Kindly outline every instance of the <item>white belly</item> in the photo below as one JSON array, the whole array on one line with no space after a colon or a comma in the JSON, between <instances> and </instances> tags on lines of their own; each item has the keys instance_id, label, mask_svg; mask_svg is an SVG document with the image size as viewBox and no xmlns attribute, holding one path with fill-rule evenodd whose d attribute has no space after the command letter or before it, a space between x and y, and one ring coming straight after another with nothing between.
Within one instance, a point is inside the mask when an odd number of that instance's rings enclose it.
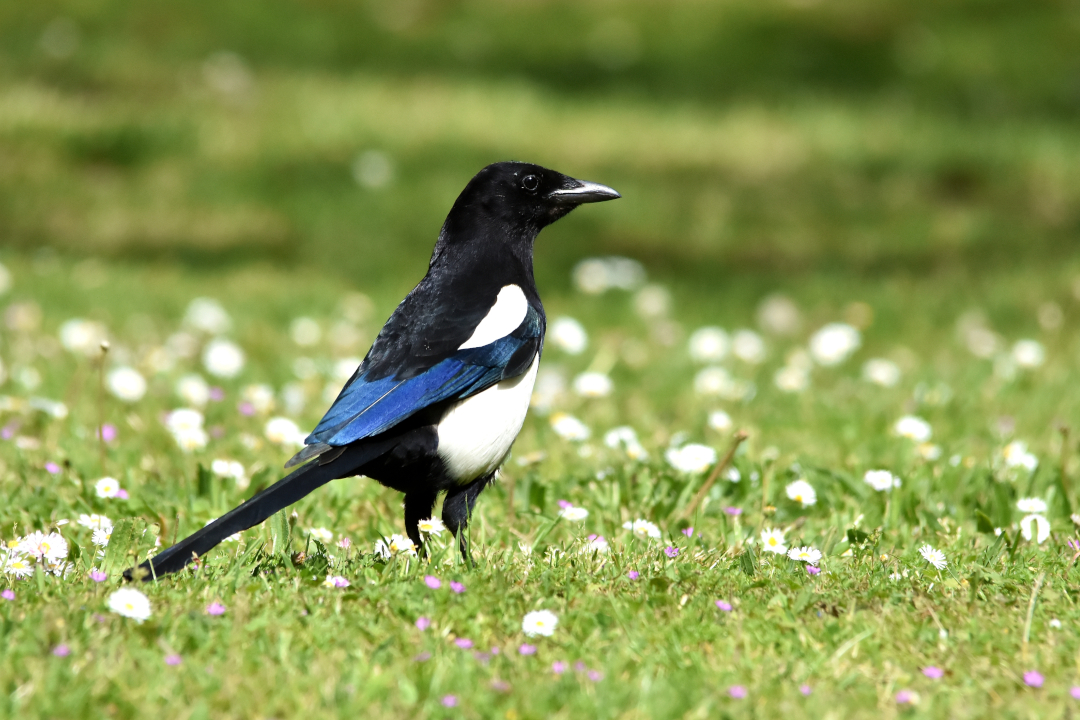
<instances>
[{"instance_id":1,"label":"white belly","mask_svg":"<svg viewBox=\"0 0 1080 720\"><path fill-rule=\"evenodd\" d=\"M523 424L529 405L538 367L538 356L525 373L515 378L505 380L477 394L456 403L449 408L438 425L438 453L451 477L464 484L492 472L501 464L507 455Z\"/></svg>"}]
</instances>

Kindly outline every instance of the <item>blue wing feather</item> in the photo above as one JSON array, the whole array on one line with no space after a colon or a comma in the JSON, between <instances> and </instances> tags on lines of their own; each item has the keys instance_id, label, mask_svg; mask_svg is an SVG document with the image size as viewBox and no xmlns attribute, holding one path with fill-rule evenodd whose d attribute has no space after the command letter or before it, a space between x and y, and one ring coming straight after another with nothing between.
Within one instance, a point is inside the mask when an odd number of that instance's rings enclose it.
<instances>
[{"instance_id":1,"label":"blue wing feather","mask_svg":"<svg viewBox=\"0 0 1080 720\"><path fill-rule=\"evenodd\" d=\"M371 381L366 380L363 366L346 386L318 425L306 440L306 444L323 443L340 446L384 432L426 407L448 400L465 398L502 380L516 353L534 345L543 334L543 320L533 310L515 332L483 347L458 351L419 374L406 379L387 377Z\"/></svg>"}]
</instances>

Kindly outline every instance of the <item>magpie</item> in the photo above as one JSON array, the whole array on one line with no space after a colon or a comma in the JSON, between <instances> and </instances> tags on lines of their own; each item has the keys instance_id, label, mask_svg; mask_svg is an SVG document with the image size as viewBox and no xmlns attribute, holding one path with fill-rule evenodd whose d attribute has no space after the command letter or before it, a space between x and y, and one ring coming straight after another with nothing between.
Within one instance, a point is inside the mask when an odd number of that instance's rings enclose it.
<instances>
[{"instance_id":1,"label":"magpie","mask_svg":"<svg viewBox=\"0 0 1080 720\"><path fill-rule=\"evenodd\" d=\"M456 538L463 560L472 563L464 531L477 498L492 481L524 423L542 351L547 319L534 281L533 248L539 232L580 205L620 198L620 194L608 186L578 180L531 163L501 162L486 166L470 180L452 207L439 233L426 275L393 312L352 377L286 468L300 467L208 525L140 565L144 581L179 570L233 534L256 525L332 480L364 475L404 494L404 520L408 537L424 552L418 522L431 516L438 496L445 492L441 519ZM132 568L124 574L130 580L136 573Z\"/></svg>"}]
</instances>

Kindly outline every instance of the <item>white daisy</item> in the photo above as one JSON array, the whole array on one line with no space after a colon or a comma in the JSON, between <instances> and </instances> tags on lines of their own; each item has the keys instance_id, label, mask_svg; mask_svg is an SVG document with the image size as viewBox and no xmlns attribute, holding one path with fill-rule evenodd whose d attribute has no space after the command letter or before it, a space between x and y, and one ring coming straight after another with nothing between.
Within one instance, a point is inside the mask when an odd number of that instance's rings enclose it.
<instances>
[{"instance_id":1,"label":"white daisy","mask_svg":"<svg viewBox=\"0 0 1080 720\"><path fill-rule=\"evenodd\" d=\"M941 551L934 548L929 544L925 544L919 548L919 552L927 562L939 570L945 569L947 561L945 554Z\"/></svg>"},{"instance_id":2,"label":"white daisy","mask_svg":"<svg viewBox=\"0 0 1080 720\"><path fill-rule=\"evenodd\" d=\"M551 418L550 423L552 428L558 436L565 440L580 442L588 439L591 435L589 428L576 418L566 413L555 413Z\"/></svg>"},{"instance_id":3,"label":"white daisy","mask_svg":"<svg viewBox=\"0 0 1080 720\"><path fill-rule=\"evenodd\" d=\"M572 355L577 355L584 351L588 343L587 333L581 323L571 317L561 317L554 320L548 328L547 336L548 340L561 350Z\"/></svg>"},{"instance_id":4,"label":"white daisy","mask_svg":"<svg viewBox=\"0 0 1080 720\"><path fill-rule=\"evenodd\" d=\"M183 323L188 326L202 331L208 334L215 335L228 331L231 327L232 322L228 313L218 301L211 298L200 297L191 301L184 316Z\"/></svg>"},{"instance_id":5,"label":"white daisy","mask_svg":"<svg viewBox=\"0 0 1080 720\"><path fill-rule=\"evenodd\" d=\"M784 536L786 531L778 528L766 528L761 531L760 538L762 545L762 549L767 552L778 554L785 554L788 549Z\"/></svg>"},{"instance_id":6,"label":"white daisy","mask_svg":"<svg viewBox=\"0 0 1080 720\"><path fill-rule=\"evenodd\" d=\"M322 331L317 320L309 317L298 317L293 320L290 326L290 334L294 342L301 347L310 347L318 344L322 336Z\"/></svg>"},{"instance_id":7,"label":"white daisy","mask_svg":"<svg viewBox=\"0 0 1080 720\"><path fill-rule=\"evenodd\" d=\"M27 558L17 552L8 551L3 560L2 570L6 573L14 576L20 579L28 577L33 573L33 565Z\"/></svg>"},{"instance_id":8,"label":"white daisy","mask_svg":"<svg viewBox=\"0 0 1080 720\"><path fill-rule=\"evenodd\" d=\"M122 489L119 483L115 478L109 477L104 477L96 481L95 486L95 491L98 497L103 498L116 498Z\"/></svg>"},{"instance_id":9,"label":"white daisy","mask_svg":"<svg viewBox=\"0 0 1080 720\"><path fill-rule=\"evenodd\" d=\"M176 394L186 403L198 407L204 407L208 402L210 398L211 389L209 385L202 376L195 374L189 374L180 378L177 382L175 388Z\"/></svg>"},{"instance_id":10,"label":"white daisy","mask_svg":"<svg viewBox=\"0 0 1080 720\"><path fill-rule=\"evenodd\" d=\"M582 507L571 506L562 508L559 513L559 517L565 520L573 522L585 520L589 515L589 511Z\"/></svg>"},{"instance_id":11,"label":"white daisy","mask_svg":"<svg viewBox=\"0 0 1080 720\"><path fill-rule=\"evenodd\" d=\"M597 398L609 396L613 389L613 383L611 379L607 374L599 372L584 372L575 377L573 384L573 389L579 396L587 398Z\"/></svg>"},{"instance_id":12,"label":"white daisy","mask_svg":"<svg viewBox=\"0 0 1080 720\"><path fill-rule=\"evenodd\" d=\"M807 507L815 504L817 499L815 488L804 479L799 479L787 485L785 491L788 498L799 503L803 507Z\"/></svg>"},{"instance_id":13,"label":"white daisy","mask_svg":"<svg viewBox=\"0 0 1080 720\"><path fill-rule=\"evenodd\" d=\"M113 525L111 519L106 516L97 514L80 514L77 523L82 526L92 530L103 529L111 529Z\"/></svg>"},{"instance_id":14,"label":"white daisy","mask_svg":"<svg viewBox=\"0 0 1080 720\"><path fill-rule=\"evenodd\" d=\"M300 447L304 445L305 435L293 420L283 417L274 417L267 421L264 431L266 438L273 443L285 446Z\"/></svg>"},{"instance_id":15,"label":"white daisy","mask_svg":"<svg viewBox=\"0 0 1080 720\"><path fill-rule=\"evenodd\" d=\"M136 369L126 366L122 366L109 371L107 378L107 385L111 393L119 399L130 403L138 401L146 394L147 384L143 376Z\"/></svg>"},{"instance_id":16,"label":"white daisy","mask_svg":"<svg viewBox=\"0 0 1080 720\"><path fill-rule=\"evenodd\" d=\"M665 453L665 457L670 465L681 472L692 474L706 471L717 462L717 452L712 448L701 444L691 443L678 448L669 448Z\"/></svg>"},{"instance_id":17,"label":"white daisy","mask_svg":"<svg viewBox=\"0 0 1080 720\"><path fill-rule=\"evenodd\" d=\"M1006 466L1010 468L1015 468L1020 467L1032 472L1037 468L1039 461L1037 457L1028 451L1026 443L1022 441L1014 441L1005 446L1002 452L1002 455Z\"/></svg>"},{"instance_id":18,"label":"white daisy","mask_svg":"<svg viewBox=\"0 0 1080 720\"><path fill-rule=\"evenodd\" d=\"M865 380L883 387L894 387L899 382L901 375L901 371L898 365L890 360L879 358L874 358L867 361L863 367L862 373Z\"/></svg>"},{"instance_id":19,"label":"white daisy","mask_svg":"<svg viewBox=\"0 0 1080 720\"><path fill-rule=\"evenodd\" d=\"M1042 365L1045 360L1045 350L1042 344L1035 340L1027 339L1018 341L1013 347L1012 352L1012 357L1018 366L1028 369L1036 368Z\"/></svg>"},{"instance_id":20,"label":"white daisy","mask_svg":"<svg viewBox=\"0 0 1080 720\"><path fill-rule=\"evenodd\" d=\"M694 361L703 363L720 362L729 353L730 341L727 332L719 327L706 326L695 330L689 340L689 354Z\"/></svg>"},{"instance_id":21,"label":"white daisy","mask_svg":"<svg viewBox=\"0 0 1080 720\"><path fill-rule=\"evenodd\" d=\"M333 533L324 527L319 527L317 528L312 528L307 530L308 535L324 543L330 543L333 539Z\"/></svg>"},{"instance_id":22,"label":"white daisy","mask_svg":"<svg viewBox=\"0 0 1080 720\"><path fill-rule=\"evenodd\" d=\"M732 336L732 353L739 359L749 364L761 364L766 358L767 353L764 341L755 331L747 329L739 329Z\"/></svg>"},{"instance_id":23,"label":"white daisy","mask_svg":"<svg viewBox=\"0 0 1080 720\"><path fill-rule=\"evenodd\" d=\"M584 546L581 551L583 554L600 553L602 554L610 551L610 546L607 540L603 536L595 535L589 535Z\"/></svg>"},{"instance_id":24,"label":"white daisy","mask_svg":"<svg viewBox=\"0 0 1080 720\"><path fill-rule=\"evenodd\" d=\"M422 536L440 536L447 529L441 520L433 517L421 520L418 522L418 529Z\"/></svg>"},{"instance_id":25,"label":"white daisy","mask_svg":"<svg viewBox=\"0 0 1080 720\"><path fill-rule=\"evenodd\" d=\"M816 565L820 560L823 554L818 550L809 546L791 548L787 555L790 559L807 563L811 565Z\"/></svg>"},{"instance_id":26,"label":"white daisy","mask_svg":"<svg viewBox=\"0 0 1080 720\"><path fill-rule=\"evenodd\" d=\"M1037 544L1041 544L1050 537L1051 527L1049 522L1044 516L1037 514L1030 514L1021 519L1020 524L1021 533L1025 540L1031 541L1034 535Z\"/></svg>"},{"instance_id":27,"label":"white daisy","mask_svg":"<svg viewBox=\"0 0 1080 720\"><path fill-rule=\"evenodd\" d=\"M900 418L894 425L894 430L897 435L922 443L929 441L932 435L932 429L929 423L923 419L916 416L908 415Z\"/></svg>"},{"instance_id":28,"label":"white daisy","mask_svg":"<svg viewBox=\"0 0 1080 720\"><path fill-rule=\"evenodd\" d=\"M822 366L833 366L841 364L861 346L861 336L857 329L845 323L831 323L819 329L811 338L809 344L809 350L815 361Z\"/></svg>"},{"instance_id":29,"label":"white daisy","mask_svg":"<svg viewBox=\"0 0 1080 720\"><path fill-rule=\"evenodd\" d=\"M194 430L200 430L203 428L204 418L203 414L198 410L190 408L179 408L172 411L166 416L165 423L168 430L174 434Z\"/></svg>"},{"instance_id":30,"label":"white daisy","mask_svg":"<svg viewBox=\"0 0 1080 720\"><path fill-rule=\"evenodd\" d=\"M18 552L43 561L58 560L68 557L68 543L59 533L44 533L40 531L35 531L21 539L16 547Z\"/></svg>"},{"instance_id":31,"label":"white daisy","mask_svg":"<svg viewBox=\"0 0 1080 720\"><path fill-rule=\"evenodd\" d=\"M110 541L113 528L111 527L97 529L93 531L91 540L94 545L100 547L106 547Z\"/></svg>"},{"instance_id":32,"label":"white daisy","mask_svg":"<svg viewBox=\"0 0 1080 720\"><path fill-rule=\"evenodd\" d=\"M550 611L546 610L540 610L527 613L524 617L522 623L522 629L525 634L530 637L539 636L545 636L550 637L554 632L558 624L558 617Z\"/></svg>"},{"instance_id":33,"label":"white daisy","mask_svg":"<svg viewBox=\"0 0 1080 720\"><path fill-rule=\"evenodd\" d=\"M251 384L244 387L241 393L241 397L242 401L249 403L256 412L262 414L269 413L274 407L275 399L273 390L269 385L263 384Z\"/></svg>"},{"instance_id":34,"label":"white daisy","mask_svg":"<svg viewBox=\"0 0 1080 720\"><path fill-rule=\"evenodd\" d=\"M721 410L717 410L710 413L708 417L708 424L710 428L722 433L730 431L734 425L733 420L727 412Z\"/></svg>"},{"instance_id":35,"label":"white daisy","mask_svg":"<svg viewBox=\"0 0 1080 720\"><path fill-rule=\"evenodd\" d=\"M810 378L809 373L806 368L792 365L788 365L776 371L773 380L776 387L783 392L788 393L799 393L805 391L809 385Z\"/></svg>"},{"instance_id":36,"label":"white daisy","mask_svg":"<svg viewBox=\"0 0 1080 720\"><path fill-rule=\"evenodd\" d=\"M633 521L628 521L623 524L623 528L630 530L636 537L643 538L651 538L655 539L661 537L660 529L653 523L643 519L637 519Z\"/></svg>"},{"instance_id":37,"label":"white daisy","mask_svg":"<svg viewBox=\"0 0 1080 720\"><path fill-rule=\"evenodd\" d=\"M1046 513L1048 506L1046 502L1040 498L1022 498L1017 503L1018 509L1022 512L1030 514L1041 514Z\"/></svg>"},{"instance_id":38,"label":"white daisy","mask_svg":"<svg viewBox=\"0 0 1080 720\"><path fill-rule=\"evenodd\" d=\"M204 368L214 377L229 378L237 376L243 368L245 363L245 356L242 350L236 343L224 338L215 338L205 346L202 357Z\"/></svg>"},{"instance_id":39,"label":"white daisy","mask_svg":"<svg viewBox=\"0 0 1080 720\"><path fill-rule=\"evenodd\" d=\"M415 555L416 551L415 546L411 540L398 534L393 534L388 538L384 538L377 541L374 546L374 553L385 559L389 559L392 557L403 554L408 555Z\"/></svg>"},{"instance_id":40,"label":"white daisy","mask_svg":"<svg viewBox=\"0 0 1080 720\"><path fill-rule=\"evenodd\" d=\"M131 618L140 623L152 616L152 611L149 599L141 592L132 588L120 588L111 594L107 600L107 605L110 610L125 617Z\"/></svg>"},{"instance_id":41,"label":"white daisy","mask_svg":"<svg viewBox=\"0 0 1080 720\"><path fill-rule=\"evenodd\" d=\"M871 486L875 490L881 492L885 492L901 486L901 480L890 472L885 470L868 470L864 475L864 482Z\"/></svg>"}]
</instances>

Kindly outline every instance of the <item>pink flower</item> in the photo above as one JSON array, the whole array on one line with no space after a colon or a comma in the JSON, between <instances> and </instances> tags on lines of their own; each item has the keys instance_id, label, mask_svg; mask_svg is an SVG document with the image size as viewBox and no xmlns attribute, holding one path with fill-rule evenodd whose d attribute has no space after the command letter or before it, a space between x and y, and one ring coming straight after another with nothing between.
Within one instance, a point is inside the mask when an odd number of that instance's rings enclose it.
<instances>
[{"instance_id":1,"label":"pink flower","mask_svg":"<svg viewBox=\"0 0 1080 720\"><path fill-rule=\"evenodd\" d=\"M738 685L734 685L729 688L728 692L731 697L737 699L744 699L747 695L747 690L744 686Z\"/></svg>"},{"instance_id":2,"label":"pink flower","mask_svg":"<svg viewBox=\"0 0 1080 720\"><path fill-rule=\"evenodd\" d=\"M208 615L217 616L225 614L226 608L223 604L217 601L214 601L205 608Z\"/></svg>"},{"instance_id":3,"label":"pink flower","mask_svg":"<svg viewBox=\"0 0 1080 720\"><path fill-rule=\"evenodd\" d=\"M934 679L939 679L944 676L944 671L942 669L935 666L929 666L924 668L922 672L927 678Z\"/></svg>"},{"instance_id":4,"label":"pink flower","mask_svg":"<svg viewBox=\"0 0 1080 720\"><path fill-rule=\"evenodd\" d=\"M604 676L603 673L597 670L591 670L586 674L590 681L594 682L598 682L603 679Z\"/></svg>"},{"instance_id":5,"label":"pink flower","mask_svg":"<svg viewBox=\"0 0 1080 720\"><path fill-rule=\"evenodd\" d=\"M182 660L181 656L177 654L168 654L164 659L164 661L167 665L174 666L181 664Z\"/></svg>"},{"instance_id":6,"label":"pink flower","mask_svg":"<svg viewBox=\"0 0 1080 720\"><path fill-rule=\"evenodd\" d=\"M895 701L899 704L910 704L915 701L915 697L909 690L901 690L895 694Z\"/></svg>"},{"instance_id":7,"label":"pink flower","mask_svg":"<svg viewBox=\"0 0 1080 720\"><path fill-rule=\"evenodd\" d=\"M253 416L255 413L255 409L253 404L245 401L238 404L238 410L242 415L247 416Z\"/></svg>"},{"instance_id":8,"label":"pink flower","mask_svg":"<svg viewBox=\"0 0 1080 720\"><path fill-rule=\"evenodd\" d=\"M687 527L682 530L682 534L683 534L687 537L692 537L694 533L694 528L692 527Z\"/></svg>"},{"instance_id":9,"label":"pink flower","mask_svg":"<svg viewBox=\"0 0 1080 720\"><path fill-rule=\"evenodd\" d=\"M537 650L537 646L526 643L523 643L518 650L521 655L529 656L535 654Z\"/></svg>"},{"instance_id":10,"label":"pink flower","mask_svg":"<svg viewBox=\"0 0 1080 720\"><path fill-rule=\"evenodd\" d=\"M225 393L222 387L216 386L212 386L210 390L209 396L211 400L219 402L225 398Z\"/></svg>"},{"instance_id":11,"label":"pink flower","mask_svg":"<svg viewBox=\"0 0 1080 720\"><path fill-rule=\"evenodd\" d=\"M72 652L69 646L65 644L60 644L55 647L52 652L53 655L59 657L67 657Z\"/></svg>"},{"instance_id":12,"label":"pink flower","mask_svg":"<svg viewBox=\"0 0 1080 720\"><path fill-rule=\"evenodd\" d=\"M125 500L129 499L129 494L124 488L119 488L116 493L115 498Z\"/></svg>"},{"instance_id":13,"label":"pink flower","mask_svg":"<svg viewBox=\"0 0 1080 720\"><path fill-rule=\"evenodd\" d=\"M432 589L437 589L441 587L441 581L436 577L427 574L424 578L424 582L426 586Z\"/></svg>"},{"instance_id":14,"label":"pink flower","mask_svg":"<svg viewBox=\"0 0 1080 720\"><path fill-rule=\"evenodd\" d=\"M49 461L44 466L45 470L51 474L57 474L61 472L61 468L56 462Z\"/></svg>"},{"instance_id":15,"label":"pink flower","mask_svg":"<svg viewBox=\"0 0 1080 720\"><path fill-rule=\"evenodd\" d=\"M731 612L733 608L729 602L722 600L718 600L714 604L722 611L727 612Z\"/></svg>"},{"instance_id":16,"label":"pink flower","mask_svg":"<svg viewBox=\"0 0 1080 720\"><path fill-rule=\"evenodd\" d=\"M342 537L337 543L338 547L344 550L348 550L351 546L351 539L347 537Z\"/></svg>"},{"instance_id":17,"label":"pink flower","mask_svg":"<svg viewBox=\"0 0 1080 720\"><path fill-rule=\"evenodd\" d=\"M673 546L669 546L664 549L665 555L669 558L674 558L678 556L679 552L679 548Z\"/></svg>"},{"instance_id":18,"label":"pink flower","mask_svg":"<svg viewBox=\"0 0 1080 720\"><path fill-rule=\"evenodd\" d=\"M810 575L815 576L821 573L820 568L812 565L807 565L806 568L807 571Z\"/></svg>"},{"instance_id":19,"label":"pink flower","mask_svg":"<svg viewBox=\"0 0 1080 720\"><path fill-rule=\"evenodd\" d=\"M458 704L458 700L456 696L452 695L445 695L441 700L441 704L446 707L456 707Z\"/></svg>"},{"instance_id":20,"label":"pink flower","mask_svg":"<svg viewBox=\"0 0 1080 720\"><path fill-rule=\"evenodd\" d=\"M557 505L562 509L567 509L573 507L572 503L566 500L558 500Z\"/></svg>"},{"instance_id":21,"label":"pink flower","mask_svg":"<svg viewBox=\"0 0 1080 720\"><path fill-rule=\"evenodd\" d=\"M104 423L99 429L97 434L100 439L107 443L110 443L117 439L118 433L116 426L110 423Z\"/></svg>"},{"instance_id":22,"label":"pink flower","mask_svg":"<svg viewBox=\"0 0 1080 720\"><path fill-rule=\"evenodd\" d=\"M1024 673L1023 677L1024 683L1031 687L1040 688L1044 685L1044 678L1042 674L1035 670L1032 670Z\"/></svg>"},{"instance_id":23,"label":"pink flower","mask_svg":"<svg viewBox=\"0 0 1080 720\"><path fill-rule=\"evenodd\" d=\"M424 631L430 627L431 621L426 617L420 617L415 621L415 625L420 631Z\"/></svg>"},{"instance_id":24,"label":"pink flower","mask_svg":"<svg viewBox=\"0 0 1080 720\"><path fill-rule=\"evenodd\" d=\"M465 649L469 649L473 647L473 641L467 638L458 638L453 642L458 648Z\"/></svg>"},{"instance_id":25,"label":"pink flower","mask_svg":"<svg viewBox=\"0 0 1080 720\"><path fill-rule=\"evenodd\" d=\"M0 592L0 596L5 600L12 601L15 599L15 594L13 590L9 589L5 589L4 591Z\"/></svg>"},{"instance_id":26,"label":"pink flower","mask_svg":"<svg viewBox=\"0 0 1080 720\"><path fill-rule=\"evenodd\" d=\"M567 669L567 663L561 661L553 662L551 667L554 674L560 675L564 673Z\"/></svg>"},{"instance_id":27,"label":"pink flower","mask_svg":"<svg viewBox=\"0 0 1080 720\"><path fill-rule=\"evenodd\" d=\"M627 575L630 580L637 580L639 577L639 572L635 570L630 570Z\"/></svg>"},{"instance_id":28,"label":"pink flower","mask_svg":"<svg viewBox=\"0 0 1080 720\"><path fill-rule=\"evenodd\" d=\"M98 583L103 582L107 579L107 574L100 570L94 569L89 574L89 578L93 581Z\"/></svg>"},{"instance_id":29,"label":"pink flower","mask_svg":"<svg viewBox=\"0 0 1080 720\"><path fill-rule=\"evenodd\" d=\"M586 664L582 661L578 660L574 665L575 671L580 672L586 672L587 668Z\"/></svg>"},{"instance_id":30,"label":"pink flower","mask_svg":"<svg viewBox=\"0 0 1080 720\"><path fill-rule=\"evenodd\" d=\"M1070 695L1073 699L1080 700L1080 686L1073 686L1070 690Z\"/></svg>"},{"instance_id":31,"label":"pink flower","mask_svg":"<svg viewBox=\"0 0 1080 720\"><path fill-rule=\"evenodd\" d=\"M730 506L723 509L726 514L732 516L738 516L742 514L742 509L737 507Z\"/></svg>"},{"instance_id":32,"label":"pink flower","mask_svg":"<svg viewBox=\"0 0 1080 720\"><path fill-rule=\"evenodd\" d=\"M455 593L459 594L465 592L465 587L462 583L458 582L451 582L450 584L451 590Z\"/></svg>"},{"instance_id":33,"label":"pink flower","mask_svg":"<svg viewBox=\"0 0 1080 720\"><path fill-rule=\"evenodd\" d=\"M503 680L496 678L491 681L490 685L492 689L501 692L509 692L511 689L511 685L507 682Z\"/></svg>"},{"instance_id":34,"label":"pink flower","mask_svg":"<svg viewBox=\"0 0 1080 720\"><path fill-rule=\"evenodd\" d=\"M812 691L811 686L804 684L800 686L799 690L802 695L807 696L811 695Z\"/></svg>"}]
</instances>

